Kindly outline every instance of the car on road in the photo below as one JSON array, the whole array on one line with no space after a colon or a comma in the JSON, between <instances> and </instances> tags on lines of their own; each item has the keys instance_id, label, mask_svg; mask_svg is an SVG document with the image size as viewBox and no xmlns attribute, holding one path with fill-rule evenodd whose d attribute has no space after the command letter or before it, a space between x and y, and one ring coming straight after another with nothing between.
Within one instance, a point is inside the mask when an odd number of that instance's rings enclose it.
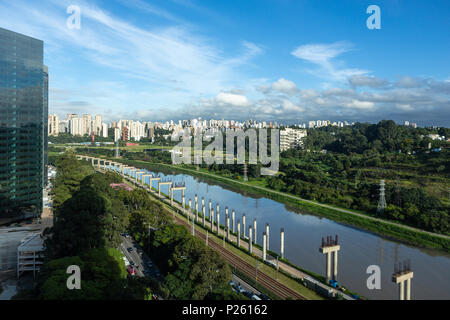
<instances>
[{"instance_id":1,"label":"car on road","mask_svg":"<svg viewBox=\"0 0 450 320\"><path fill-rule=\"evenodd\" d=\"M132 247L128 247L130 248L127 248L127 251L131 253L131 251L132 253L134 249Z\"/></svg>"},{"instance_id":2,"label":"car on road","mask_svg":"<svg viewBox=\"0 0 450 320\"><path fill-rule=\"evenodd\" d=\"M131 266L134 266L135 264L131 259L130 262L129 262Z\"/></svg>"},{"instance_id":3,"label":"car on road","mask_svg":"<svg viewBox=\"0 0 450 320\"><path fill-rule=\"evenodd\" d=\"M127 268L127 273L128 271L129 275L133 276L136 275L136 271L134 267L131 265L130 264Z\"/></svg>"}]
</instances>

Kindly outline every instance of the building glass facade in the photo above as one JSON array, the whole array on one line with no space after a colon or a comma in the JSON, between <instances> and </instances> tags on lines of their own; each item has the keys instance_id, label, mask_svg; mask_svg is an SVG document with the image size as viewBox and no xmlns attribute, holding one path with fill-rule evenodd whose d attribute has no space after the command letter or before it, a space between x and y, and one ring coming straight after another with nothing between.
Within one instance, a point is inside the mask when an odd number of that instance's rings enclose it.
<instances>
[{"instance_id":1,"label":"building glass facade","mask_svg":"<svg viewBox=\"0 0 450 320\"><path fill-rule=\"evenodd\" d=\"M0 218L16 218L34 216L38 216L42 211L44 176L44 160L46 152L44 129L44 124L47 120L47 114L45 114L44 100L47 96L44 87L43 41L0 28Z\"/></svg>"}]
</instances>

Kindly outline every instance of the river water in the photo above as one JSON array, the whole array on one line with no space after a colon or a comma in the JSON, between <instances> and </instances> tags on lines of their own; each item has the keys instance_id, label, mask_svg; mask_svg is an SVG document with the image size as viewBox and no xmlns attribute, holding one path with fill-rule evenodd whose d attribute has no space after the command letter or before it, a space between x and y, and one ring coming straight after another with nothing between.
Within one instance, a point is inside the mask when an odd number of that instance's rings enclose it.
<instances>
[{"instance_id":1,"label":"river water","mask_svg":"<svg viewBox=\"0 0 450 320\"><path fill-rule=\"evenodd\" d=\"M225 207L228 206L231 221L231 210L236 210L236 222L245 213L248 233L248 227L256 217L257 223L257 242L261 245L266 223L270 224L270 232L269 249L280 254L280 229L285 228L285 257L293 263L306 269L325 276L325 256L319 252L322 237L338 235L341 248L339 252L337 281L344 286L370 299L398 299L398 285L392 282L391 278L394 268L394 263L410 259L414 276L411 282L411 299L450 299L450 255L440 251L419 248L401 243L397 241L327 219L303 213L300 209L291 207L267 198L230 188L214 181L168 171L152 172L147 172L158 175L165 179L170 179L174 182L185 182L186 186L185 196L187 205L190 198L194 207L194 196L198 194L199 210L201 212L201 198L205 199L206 212L208 216L208 203L211 199L214 210L219 203L221 224L225 225ZM369 265L376 265L380 267L381 273L381 289L368 290L366 282L369 276L366 272ZM176 190L173 198L181 202L181 192ZM168 195L168 186L161 186L161 191ZM153 187L157 188L157 182L154 180Z\"/></svg>"}]
</instances>

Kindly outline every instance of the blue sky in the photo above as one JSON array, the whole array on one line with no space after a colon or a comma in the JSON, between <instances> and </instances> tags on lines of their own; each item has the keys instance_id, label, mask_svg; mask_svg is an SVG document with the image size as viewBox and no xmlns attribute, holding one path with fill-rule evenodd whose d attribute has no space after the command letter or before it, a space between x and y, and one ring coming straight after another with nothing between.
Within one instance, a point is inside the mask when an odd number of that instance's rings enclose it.
<instances>
[{"instance_id":1,"label":"blue sky","mask_svg":"<svg viewBox=\"0 0 450 320\"><path fill-rule=\"evenodd\" d=\"M172 0L137 0L79 1L52 0L42 1L0 0L0 27L45 40L45 60L50 72L50 112L64 116L68 113L100 113L108 120L125 118L150 121L199 117L208 118L275 120L285 123L299 123L315 119L362 121L378 121L382 119L407 120L423 125L450 125L450 2L434 1L292 0L230 0L226 1ZM374 4L381 8L381 30L370 30L366 27L367 7ZM70 31L65 22L70 15L65 11L70 4L81 8L81 29Z\"/></svg>"}]
</instances>

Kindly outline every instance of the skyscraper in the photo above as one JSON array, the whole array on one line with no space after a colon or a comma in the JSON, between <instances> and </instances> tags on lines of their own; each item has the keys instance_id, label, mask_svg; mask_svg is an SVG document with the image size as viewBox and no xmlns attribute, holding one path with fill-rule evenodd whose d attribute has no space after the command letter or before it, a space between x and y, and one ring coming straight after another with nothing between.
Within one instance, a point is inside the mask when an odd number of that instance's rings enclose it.
<instances>
[{"instance_id":1,"label":"skyscraper","mask_svg":"<svg viewBox=\"0 0 450 320\"><path fill-rule=\"evenodd\" d=\"M47 121L46 106L47 97L44 66L43 61L43 41L0 28L0 218L38 216L42 211L42 199L44 180L44 167L46 151L45 125Z\"/></svg>"}]
</instances>

